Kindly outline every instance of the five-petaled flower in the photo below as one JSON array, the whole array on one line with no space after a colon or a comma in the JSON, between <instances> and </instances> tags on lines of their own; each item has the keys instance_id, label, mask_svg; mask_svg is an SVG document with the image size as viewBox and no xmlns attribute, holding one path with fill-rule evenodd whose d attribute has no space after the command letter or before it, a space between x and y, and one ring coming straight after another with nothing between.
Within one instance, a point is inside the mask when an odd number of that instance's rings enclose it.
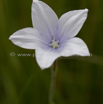
<instances>
[{"instance_id":1,"label":"five-petaled flower","mask_svg":"<svg viewBox=\"0 0 103 104\"><path fill-rule=\"evenodd\" d=\"M80 38L74 37L77 35L81 28L87 17L87 15L88 9L80 10L76 10L68 12L64 14L58 19L57 15L55 13L48 5L41 1L37 0L33 0L32 7L32 18L33 28L30 28L30 27L22 29L16 32L12 35L11 35L9 39L16 45L23 48L28 49L35 49L35 54L37 62L41 68L42 69L44 69L50 67L52 64L58 57L63 56L65 57L70 56L76 55L85 56L90 56L89 50L88 49L85 43Z\"/></svg>"}]
</instances>

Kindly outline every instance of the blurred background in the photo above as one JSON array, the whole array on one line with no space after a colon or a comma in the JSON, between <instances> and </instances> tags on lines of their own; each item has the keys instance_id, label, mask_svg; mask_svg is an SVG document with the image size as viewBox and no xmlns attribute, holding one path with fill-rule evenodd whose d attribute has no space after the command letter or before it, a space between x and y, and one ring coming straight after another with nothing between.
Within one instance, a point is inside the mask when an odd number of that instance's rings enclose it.
<instances>
[{"instance_id":1,"label":"blurred background","mask_svg":"<svg viewBox=\"0 0 103 104\"><path fill-rule=\"evenodd\" d=\"M42 71L41 70L37 64L35 57L29 56L21 56L17 54L29 54L34 55L36 51L32 50L29 50L23 49L17 46L16 46L8 39L11 34L20 29L27 27L32 27L31 14L31 8L32 0L0 0L0 56L0 104L48 104L48 100L49 90L50 84L51 72L50 68L46 69ZM58 61L58 69L56 86L55 91L55 104L103 104L103 0L42 0L47 4L57 13L58 17L59 17L66 12L73 10L88 8L89 9L88 16L88 17L84 25L81 30L77 36L78 37L82 38L86 43L89 49L92 54L92 57L72 57L60 59Z\"/></svg>"}]
</instances>

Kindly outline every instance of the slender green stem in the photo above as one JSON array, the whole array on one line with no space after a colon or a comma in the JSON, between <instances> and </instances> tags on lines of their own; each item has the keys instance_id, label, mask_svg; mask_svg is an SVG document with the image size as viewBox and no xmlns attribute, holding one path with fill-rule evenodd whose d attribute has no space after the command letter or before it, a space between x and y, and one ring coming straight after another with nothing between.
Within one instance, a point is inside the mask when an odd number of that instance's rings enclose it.
<instances>
[{"instance_id":1,"label":"slender green stem","mask_svg":"<svg viewBox=\"0 0 103 104\"><path fill-rule=\"evenodd\" d=\"M54 91L56 80L56 72L57 74L56 65L56 61L55 61L52 66L51 71L51 83L49 95L49 104L54 104L53 99L54 95Z\"/></svg>"}]
</instances>

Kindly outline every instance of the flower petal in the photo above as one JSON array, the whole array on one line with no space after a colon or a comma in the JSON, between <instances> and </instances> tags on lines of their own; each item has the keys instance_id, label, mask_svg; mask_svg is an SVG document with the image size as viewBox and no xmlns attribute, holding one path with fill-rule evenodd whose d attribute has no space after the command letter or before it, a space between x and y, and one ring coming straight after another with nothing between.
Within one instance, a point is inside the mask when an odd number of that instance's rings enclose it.
<instances>
[{"instance_id":1,"label":"flower petal","mask_svg":"<svg viewBox=\"0 0 103 104\"><path fill-rule=\"evenodd\" d=\"M33 2L38 2L40 0L33 0Z\"/></svg>"},{"instance_id":2,"label":"flower petal","mask_svg":"<svg viewBox=\"0 0 103 104\"><path fill-rule=\"evenodd\" d=\"M36 58L38 65L42 68L40 69L44 69L47 68L51 66L55 60L56 59L60 56L60 55L56 49L48 48L46 49L37 49L36 52Z\"/></svg>"},{"instance_id":3,"label":"flower petal","mask_svg":"<svg viewBox=\"0 0 103 104\"><path fill-rule=\"evenodd\" d=\"M75 38L70 39L64 43L60 45L62 46L57 50L60 51L61 56L71 56L75 55L84 56L90 56L89 50L88 50L87 46L82 39L78 38L75 37Z\"/></svg>"},{"instance_id":4,"label":"flower petal","mask_svg":"<svg viewBox=\"0 0 103 104\"><path fill-rule=\"evenodd\" d=\"M41 34L47 37L47 39L51 39L51 35L54 35L54 31L56 30L57 22L58 22L58 18L56 14L54 12L48 5L41 1L35 0L37 1L34 0L33 4L32 5L32 17L33 27L38 30Z\"/></svg>"},{"instance_id":5,"label":"flower petal","mask_svg":"<svg viewBox=\"0 0 103 104\"><path fill-rule=\"evenodd\" d=\"M8 38L16 45L23 48L30 49L42 48L43 47L48 44L44 41L46 40L43 40L43 38L37 30L33 28L26 28L22 29L16 32Z\"/></svg>"},{"instance_id":6,"label":"flower petal","mask_svg":"<svg viewBox=\"0 0 103 104\"><path fill-rule=\"evenodd\" d=\"M72 38L77 35L81 28L87 17L87 15L88 9L83 9L85 10L76 10L68 12L61 16L60 20L59 18L58 27L58 34L57 32L58 37L60 40L61 41L66 40L64 39Z\"/></svg>"}]
</instances>

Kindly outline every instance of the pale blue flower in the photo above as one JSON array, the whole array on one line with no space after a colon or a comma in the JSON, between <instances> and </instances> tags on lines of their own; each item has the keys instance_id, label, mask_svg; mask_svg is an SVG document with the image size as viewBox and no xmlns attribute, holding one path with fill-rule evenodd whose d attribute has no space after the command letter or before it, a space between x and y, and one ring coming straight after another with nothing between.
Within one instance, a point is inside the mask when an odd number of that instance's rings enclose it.
<instances>
[{"instance_id":1,"label":"pale blue flower","mask_svg":"<svg viewBox=\"0 0 103 104\"><path fill-rule=\"evenodd\" d=\"M11 35L9 39L16 45L23 48L28 49L35 49L35 54L37 62L41 68L42 69L44 69L50 67L55 60L59 57L62 56L66 57L75 55L86 56L90 56L89 50L88 49L85 43L79 38L75 37L78 33L80 30L87 17L87 15L88 9L78 10L71 11L64 14L58 19L57 15L55 13L48 5L41 1L37 0L33 0L32 7L32 18L33 28L30 27L22 29L16 32L12 35Z\"/></svg>"}]
</instances>

